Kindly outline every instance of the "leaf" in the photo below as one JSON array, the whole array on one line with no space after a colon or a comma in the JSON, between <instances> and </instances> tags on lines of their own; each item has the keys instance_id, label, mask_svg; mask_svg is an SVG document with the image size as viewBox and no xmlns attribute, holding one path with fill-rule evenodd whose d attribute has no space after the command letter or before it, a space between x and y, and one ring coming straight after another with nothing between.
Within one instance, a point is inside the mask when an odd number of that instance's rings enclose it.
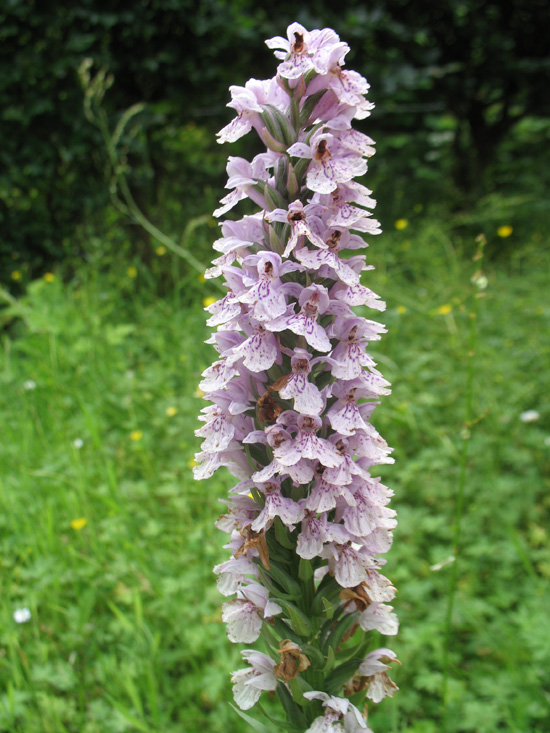
<instances>
[{"instance_id":1,"label":"leaf","mask_svg":"<svg viewBox=\"0 0 550 733\"><path fill-rule=\"evenodd\" d=\"M335 654L333 648L329 647L328 651L326 664L323 670L322 670L325 674L329 672L332 668L333 667L336 660Z\"/></svg>"},{"instance_id":2,"label":"leaf","mask_svg":"<svg viewBox=\"0 0 550 733\"><path fill-rule=\"evenodd\" d=\"M263 127L260 134L262 140L267 147L275 152L282 153L286 153L286 145L283 143L275 139L266 127Z\"/></svg>"},{"instance_id":3,"label":"leaf","mask_svg":"<svg viewBox=\"0 0 550 733\"><path fill-rule=\"evenodd\" d=\"M284 721L271 717L262 706L258 703L257 705L258 707L268 720L276 726L289 733L301 733L303 729L295 726L288 722L289 721Z\"/></svg>"},{"instance_id":4,"label":"leaf","mask_svg":"<svg viewBox=\"0 0 550 733\"><path fill-rule=\"evenodd\" d=\"M287 573L283 570L274 562L272 562L269 570L264 570L265 573L271 578L291 597L297 599L302 597L302 589L296 580L295 580ZM270 558L272 555L271 550L270 552Z\"/></svg>"},{"instance_id":5,"label":"leaf","mask_svg":"<svg viewBox=\"0 0 550 733\"><path fill-rule=\"evenodd\" d=\"M307 656L312 665L312 669L323 669L325 666L325 657L319 649L312 645L307 644L302 647L303 653Z\"/></svg>"},{"instance_id":6,"label":"leaf","mask_svg":"<svg viewBox=\"0 0 550 733\"><path fill-rule=\"evenodd\" d=\"M323 89L308 97L307 101L304 104L300 113L299 117L300 127L303 127L306 123L312 112L314 108L320 100L327 90Z\"/></svg>"},{"instance_id":7,"label":"leaf","mask_svg":"<svg viewBox=\"0 0 550 733\"><path fill-rule=\"evenodd\" d=\"M326 609L326 602L332 604L337 601L341 588L332 576L326 575L318 587L311 607L312 614L317 616L321 615L324 608Z\"/></svg>"},{"instance_id":8,"label":"leaf","mask_svg":"<svg viewBox=\"0 0 550 733\"><path fill-rule=\"evenodd\" d=\"M280 637L282 639L289 639L299 645L302 645L302 640L299 635L295 633L293 629L284 621L280 618L274 617L270 622L271 626Z\"/></svg>"},{"instance_id":9,"label":"leaf","mask_svg":"<svg viewBox=\"0 0 550 733\"><path fill-rule=\"evenodd\" d=\"M344 684L353 677L362 661L363 661L363 658L354 658L336 667L328 676L325 681L326 689L329 694L337 694L342 686Z\"/></svg>"},{"instance_id":10,"label":"leaf","mask_svg":"<svg viewBox=\"0 0 550 733\"><path fill-rule=\"evenodd\" d=\"M276 164L275 169L275 181L277 190L286 190L286 180L288 176L289 161L288 157L284 156L279 159Z\"/></svg>"},{"instance_id":11,"label":"leaf","mask_svg":"<svg viewBox=\"0 0 550 733\"><path fill-rule=\"evenodd\" d=\"M328 619L332 619L335 610L335 606L331 603L324 597L322 597L323 606L326 613Z\"/></svg>"},{"instance_id":12,"label":"leaf","mask_svg":"<svg viewBox=\"0 0 550 733\"><path fill-rule=\"evenodd\" d=\"M300 708L293 699L290 693L286 687L282 682L279 682L277 688L277 694L288 718L290 722L297 726L301 726L300 730L305 730L308 724Z\"/></svg>"},{"instance_id":13,"label":"leaf","mask_svg":"<svg viewBox=\"0 0 550 733\"><path fill-rule=\"evenodd\" d=\"M260 116L268 128L275 138L289 146L296 142L296 134L286 116L281 113L277 108L271 105L263 105L263 111ZM271 129L272 125L273 131Z\"/></svg>"},{"instance_id":14,"label":"leaf","mask_svg":"<svg viewBox=\"0 0 550 733\"><path fill-rule=\"evenodd\" d=\"M300 675L289 681L289 684L292 694L294 700L299 702L301 706L305 706L311 704L311 701L304 697L304 692L309 692L313 690L313 687L305 680L303 676Z\"/></svg>"},{"instance_id":15,"label":"leaf","mask_svg":"<svg viewBox=\"0 0 550 733\"><path fill-rule=\"evenodd\" d=\"M279 639L275 636L271 630L270 625L263 623L261 630L261 636L268 647L270 652L274 652L276 655L279 645Z\"/></svg>"},{"instance_id":16,"label":"leaf","mask_svg":"<svg viewBox=\"0 0 550 733\"><path fill-rule=\"evenodd\" d=\"M275 533L277 540L281 545L287 549L295 550L295 543L292 542L288 536L288 533L286 528L283 524L279 517L276 517L274 523Z\"/></svg>"},{"instance_id":17,"label":"leaf","mask_svg":"<svg viewBox=\"0 0 550 733\"><path fill-rule=\"evenodd\" d=\"M337 622L333 631L329 635L323 646L325 653L328 653L328 648L333 648L333 650L337 650L340 643L345 634L348 632L357 621L356 614L349 614Z\"/></svg>"},{"instance_id":18,"label":"leaf","mask_svg":"<svg viewBox=\"0 0 550 733\"><path fill-rule=\"evenodd\" d=\"M259 733L271 733L271 731L264 725L260 722L245 713L231 703L229 704L237 714L255 730Z\"/></svg>"},{"instance_id":19,"label":"leaf","mask_svg":"<svg viewBox=\"0 0 550 733\"><path fill-rule=\"evenodd\" d=\"M288 204L279 192L267 183L264 184L263 194L267 203L273 208L281 208L286 209Z\"/></svg>"},{"instance_id":20,"label":"leaf","mask_svg":"<svg viewBox=\"0 0 550 733\"><path fill-rule=\"evenodd\" d=\"M299 193L300 187L296 175L295 171L293 166L289 163L286 183L286 187L290 201L293 201Z\"/></svg>"},{"instance_id":21,"label":"leaf","mask_svg":"<svg viewBox=\"0 0 550 733\"><path fill-rule=\"evenodd\" d=\"M337 658L350 657L357 657L364 658L372 644L372 639L369 635L363 634L354 648L345 648L340 651L336 654Z\"/></svg>"},{"instance_id":22,"label":"leaf","mask_svg":"<svg viewBox=\"0 0 550 733\"><path fill-rule=\"evenodd\" d=\"M298 575L301 580L306 581L313 577L313 570L310 561L300 557L299 567L299 571Z\"/></svg>"},{"instance_id":23,"label":"leaf","mask_svg":"<svg viewBox=\"0 0 550 733\"><path fill-rule=\"evenodd\" d=\"M283 605L289 614L292 627L296 633L305 638L310 638L313 633L313 629L310 620L302 611L292 604L288 602L283 602Z\"/></svg>"}]
</instances>

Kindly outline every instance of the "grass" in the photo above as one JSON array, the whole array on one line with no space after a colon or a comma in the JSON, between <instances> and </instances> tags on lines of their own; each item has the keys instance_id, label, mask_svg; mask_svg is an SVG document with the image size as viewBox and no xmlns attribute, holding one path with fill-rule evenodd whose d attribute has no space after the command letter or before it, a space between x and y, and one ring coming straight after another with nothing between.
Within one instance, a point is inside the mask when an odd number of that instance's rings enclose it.
<instances>
[{"instance_id":1,"label":"grass","mask_svg":"<svg viewBox=\"0 0 550 733\"><path fill-rule=\"evenodd\" d=\"M212 566L226 557L225 537L212 526L220 511L218 502L232 482L226 474L198 484L192 480L191 461L198 442L193 435L201 405L196 383L214 353L202 343L207 334L201 300L215 293L168 254L145 265L132 261L127 248L116 256L98 242L90 246L89 260L51 282L36 280L3 311L0 476L0 731L48 733L190 732L202 729L214 733L243 731L242 722L231 709L230 671L239 667L238 650L226 640ZM364 281L389 302L383 319L390 332L372 351L395 390L376 412L376 425L395 448L396 465L380 471L393 488L400 521L386 571L400 590L395 605L402 624L399 636L389 641L403 665L393 673L401 692L370 711L370 725L377 732L433 733L442 730L442 693L446 609L462 441L470 439L449 658L447 706L448 731L544 731L550 728L550 595L549 498L550 406L547 395L549 310L547 294L550 257L541 238L513 241L502 256L486 266L488 285L480 300L474 368L472 425L465 426L469 317L476 291L472 284L474 237L455 237L437 220L417 218L406 229L374 239L368 260L377 267ZM31 610L31 621L16 625L12 613L23 606ZM518 416L529 408L541 413L537 422L523 423ZM496 246L496 225L490 223L489 245Z\"/></svg>"}]
</instances>

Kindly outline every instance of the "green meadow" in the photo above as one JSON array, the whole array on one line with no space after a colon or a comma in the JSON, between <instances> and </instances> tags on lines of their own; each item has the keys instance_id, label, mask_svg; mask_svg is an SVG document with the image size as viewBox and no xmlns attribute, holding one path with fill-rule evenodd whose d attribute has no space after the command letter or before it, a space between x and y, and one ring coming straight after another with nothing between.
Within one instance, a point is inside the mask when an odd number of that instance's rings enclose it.
<instances>
[{"instance_id":1,"label":"green meadow","mask_svg":"<svg viewBox=\"0 0 550 733\"><path fill-rule=\"evenodd\" d=\"M212 527L232 478L220 472L206 482L194 483L191 470L199 441L193 435L202 401L196 385L215 353L202 343L208 334L202 302L220 293L176 256L152 244L148 257L138 257L115 219L100 233L82 232L80 246L85 256L68 260L12 295L3 290L0 413L0 730L11 733L242 732L244 723L231 709L230 672L240 667L239 650L226 639L212 566L226 558L225 536ZM404 210L401 223L383 222L387 232L371 241L367 260L377 268L362 280L388 302L381 319L389 333L371 347L375 359L395 388L375 412L375 424L395 450L395 465L383 467L383 478L394 490L399 523L386 571L400 591L394 604L402 625L397 638L372 640L394 648L402 665L392 672L401 692L369 710L369 723L376 733L459 731L537 733L550 730L550 581L549 509L550 404L548 400L550 305L548 298L550 263L547 228L528 215L529 226L497 231L514 223L513 210L488 210L475 222ZM203 253L216 232L203 223L193 234ZM473 263L478 232L487 237L486 259ZM28 608L31 619L17 624L14 613ZM15 261L12 278L26 281ZM454 600L450 625L448 605L450 593Z\"/></svg>"}]
</instances>

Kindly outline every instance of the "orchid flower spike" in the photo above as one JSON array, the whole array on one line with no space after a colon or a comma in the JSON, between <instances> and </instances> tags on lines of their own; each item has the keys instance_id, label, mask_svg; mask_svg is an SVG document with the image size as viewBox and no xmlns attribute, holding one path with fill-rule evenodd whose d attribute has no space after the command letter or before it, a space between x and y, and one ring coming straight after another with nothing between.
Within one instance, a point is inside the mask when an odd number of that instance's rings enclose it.
<instances>
[{"instance_id":1,"label":"orchid flower spike","mask_svg":"<svg viewBox=\"0 0 550 733\"><path fill-rule=\"evenodd\" d=\"M249 80L244 87L232 87L229 105L238 114L219 134L219 142L232 142L253 131L267 148L251 161L229 157L228 191L214 215L221 216L248 197L259 207L255 213L221 222L221 236L213 245L219 254L205 276L224 278L225 297L207 306L209 326L217 329L208 340L218 352L199 385L208 406L201 411L195 478L207 479L224 466L237 480L215 525L230 535L230 558L216 567L219 589L226 598L222 612L230 642L252 644L261 639L262 650L246 649L242 654L248 666L232 674L234 698L241 710L251 710L264 692L277 692L293 731L368 731L365 705L393 696L397 688L388 673L396 655L389 649L370 650L370 631L392 637L399 629L391 604L397 590L381 572L397 521L388 504L393 492L371 475L372 467L393 462L390 448L371 423L373 412L390 387L369 352L369 343L380 339L386 327L353 311L357 305L383 311L386 305L360 279L372 267L360 251L368 246L362 237L381 233L373 212L372 191L354 179L365 175L375 141L352 127L353 119L366 119L373 106L366 98L370 84L358 73L343 69L348 47L332 29L310 30L292 22L285 36L266 41L279 61L276 75L270 80Z\"/></svg>"}]
</instances>

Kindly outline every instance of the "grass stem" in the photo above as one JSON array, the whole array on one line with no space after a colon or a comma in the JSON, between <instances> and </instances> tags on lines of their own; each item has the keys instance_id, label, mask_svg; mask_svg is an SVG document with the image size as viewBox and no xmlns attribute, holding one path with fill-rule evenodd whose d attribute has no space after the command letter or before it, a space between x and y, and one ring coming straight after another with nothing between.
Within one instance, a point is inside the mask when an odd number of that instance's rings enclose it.
<instances>
[{"instance_id":1,"label":"grass stem","mask_svg":"<svg viewBox=\"0 0 550 733\"><path fill-rule=\"evenodd\" d=\"M461 432L462 444L460 454L458 490L457 494L452 556L454 560L451 564L449 579L449 585L445 618L443 658L442 701L443 732L448 729L448 709L447 705L448 699L449 659L452 633L452 621L456 591L461 537L462 520L464 512L465 491L468 463L468 455L473 424L473 389L477 339L478 334L477 323L479 307L479 292L474 292L471 312L468 314L470 322L468 342L465 416L464 425ZM482 234L477 239L478 247L473 260L477 262L481 261L486 240ZM474 286L477 281L475 274L472 279Z\"/></svg>"}]
</instances>

